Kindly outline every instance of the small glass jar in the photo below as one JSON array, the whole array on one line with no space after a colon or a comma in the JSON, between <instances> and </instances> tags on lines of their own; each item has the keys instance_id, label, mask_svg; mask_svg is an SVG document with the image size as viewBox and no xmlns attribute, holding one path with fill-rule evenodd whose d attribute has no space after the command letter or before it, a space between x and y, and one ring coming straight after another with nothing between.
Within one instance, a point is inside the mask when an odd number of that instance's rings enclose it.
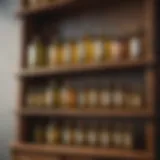
<instances>
[{"instance_id":1,"label":"small glass jar","mask_svg":"<svg viewBox=\"0 0 160 160\"><path fill-rule=\"evenodd\" d=\"M125 99L124 88L122 82L117 82L117 84L115 83L113 87L112 96L112 104L113 108L118 110L121 109L119 110L123 109L124 105L124 97Z\"/></svg>"},{"instance_id":2,"label":"small glass jar","mask_svg":"<svg viewBox=\"0 0 160 160\"><path fill-rule=\"evenodd\" d=\"M44 126L40 124L36 124L34 127L33 134L33 139L35 143L42 144L45 142L45 137Z\"/></svg>"},{"instance_id":3,"label":"small glass jar","mask_svg":"<svg viewBox=\"0 0 160 160\"><path fill-rule=\"evenodd\" d=\"M66 121L62 129L62 144L69 145L73 144L73 128L71 122L67 121Z\"/></svg>"},{"instance_id":4,"label":"small glass jar","mask_svg":"<svg viewBox=\"0 0 160 160\"><path fill-rule=\"evenodd\" d=\"M123 128L123 125L119 123L115 123L117 124L114 124L112 136L112 144L114 148L121 148L123 145L123 134L122 130L123 132L122 126Z\"/></svg>"},{"instance_id":5,"label":"small glass jar","mask_svg":"<svg viewBox=\"0 0 160 160\"><path fill-rule=\"evenodd\" d=\"M92 121L91 123L90 121L87 131L87 144L90 146L96 146L98 143L97 128L98 126L97 121Z\"/></svg>"},{"instance_id":6,"label":"small glass jar","mask_svg":"<svg viewBox=\"0 0 160 160\"><path fill-rule=\"evenodd\" d=\"M101 108L110 109L112 104L112 96L111 87L109 81L107 84L106 81L102 81L101 84L102 85L101 88L99 95L99 103Z\"/></svg>"},{"instance_id":7,"label":"small glass jar","mask_svg":"<svg viewBox=\"0 0 160 160\"><path fill-rule=\"evenodd\" d=\"M109 148L111 143L111 136L109 128L109 124L105 122L102 122L100 127L99 136L99 143L100 147L104 147Z\"/></svg>"},{"instance_id":8,"label":"small glass jar","mask_svg":"<svg viewBox=\"0 0 160 160\"><path fill-rule=\"evenodd\" d=\"M88 100L87 98L88 103L87 101L88 106L86 107L92 108L96 108L98 105L98 91L94 88L90 88L88 91Z\"/></svg>"},{"instance_id":9,"label":"small glass jar","mask_svg":"<svg viewBox=\"0 0 160 160\"><path fill-rule=\"evenodd\" d=\"M52 81L47 85L45 95L45 106L53 108L56 108L57 106L58 93L58 89L56 84L54 84L56 83Z\"/></svg>"},{"instance_id":10,"label":"small glass jar","mask_svg":"<svg viewBox=\"0 0 160 160\"><path fill-rule=\"evenodd\" d=\"M48 50L48 66L50 67L54 66L58 64L58 45L57 47L58 43L55 41L53 41L50 45L49 43Z\"/></svg>"},{"instance_id":11,"label":"small glass jar","mask_svg":"<svg viewBox=\"0 0 160 160\"><path fill-rule=\"evenodd\" d=\"M74 144L79 145L83 145L85 142L85 133L84 122L82 121L78 121L75 129L74 130Z\"/></svg>"},{"instance_id":12,"label":"small glass jar","mask_svg":"<svg viewBox=\"0 0 160 160\"><path fill-rule=\"evenodd\" d=\"M60 132L58 127L55 121L50 121L46 127L46 140L47 144L58 144L60 141Z\"/></svg>"},{"instance_id":13,"label":"small glass jar","mask_svg":"<svg viewBox=\"0 0 160 160\"><path fill-rule=\"evenodd\" d=\"M125 126L124 124L123 131L123 148L128 149L133 149L133 128L132 124L126 124Z\"/></svg>"}]
</instances>

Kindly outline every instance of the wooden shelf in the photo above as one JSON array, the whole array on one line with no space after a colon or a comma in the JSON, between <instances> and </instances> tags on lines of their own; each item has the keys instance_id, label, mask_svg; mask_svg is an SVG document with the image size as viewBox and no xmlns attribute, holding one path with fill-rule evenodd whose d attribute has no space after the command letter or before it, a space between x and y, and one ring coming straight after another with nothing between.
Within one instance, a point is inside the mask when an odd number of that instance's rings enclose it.
<instances>
[{"instance_id":1,"label":"wooden shelf","mask_svg":"<svg viewBox=\"0 0 160 160\"><path fill-rule=\"evenodd\" d=\"M18 113L19 114L23 116L58 116L65 117L63 116L76 117L110 117L114 117L135 118L133 117L140 118L147 118L152 117L152 113L146 110L138 111L125 111L107 110L100 110L94 109L76 110L60 109L54 110L50 109L46 110L48 109L37 109L26 108L19 110Z\"/></svg>"},{"instance_id":2,"label":"wooden shelf","mask_svg":"<svg viewBox=\"0 0 160 160\"><path fill-rule=\"evenodd\" d=\"M61 11L70 5L77 1L78 0L57 0L59 1L55 1L53 4L43 5L45 6L40 6L32 8L23 8L18 11L17 14L18 17L23 17L28 16L35 15L51 11L53 12L59 10Z\"/></svg>"},{"instance_id":3,"label":"wooden shelf","mask_svg":"<svg viewBox=\"0 0 160 160\"><path fill-rule=\"evenodd\" d=\"M68 155L75 155L79 156L79 155L95 157L101 157L119 158L125 158L142 159L149 159L153 157L152 153L150 153L146 151L136 151L117 149L110 149L94 148L84 147L68 146L60 145L56 146L44 145L23 144L16 143L18 144L13 144L11 147L13 151L29 152L36 153L44 153L53 154Z\"/></svg>"},{"instance_id":4,"label":"wooden shelf","mask_svg":"<svg viewBox=\"0 0 160 160\"><path fill-rule=\"evenodd\" d=\"M25 69L21 70L18 74L18 76L23 78L32 77L50 76L53 75L67 74L76 73L76 74L79 73L91 71L95 71L112 70L129 69L135 68L144 67L147 65L151 64L151 62L147 60L130 61L128 60L126 61L121 61L117 62L117 61L112 62L108 62L99 64L90 64L74 65L70 65L56 66L53 68L43 68L29 69Z\"/></svg>"}]
</instances>

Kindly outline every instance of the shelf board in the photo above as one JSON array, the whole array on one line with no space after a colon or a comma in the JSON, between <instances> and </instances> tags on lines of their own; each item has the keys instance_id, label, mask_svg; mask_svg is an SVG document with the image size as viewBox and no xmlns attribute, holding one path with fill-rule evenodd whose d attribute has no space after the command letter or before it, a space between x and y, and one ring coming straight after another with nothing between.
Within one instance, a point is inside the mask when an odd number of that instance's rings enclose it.
<instances>
[{"instance_id":1,"label":"shelf board","mask_svg":"<svg viewBox=\"0 0 160 160\"><path fill-rule=\"evenodd\" d=\"M146 110L132 111L125 111L107 110L88 109L82 110L78 110L60 109L54 109L56 110L48 109L37 109L25 108L18 111L18 114L24 116L58 116L65 117L63 116L76 117L106 117L111 118L109 117L114 117L135 118L133 117L140 118L148 118L152 116L152 113Z\"/></svg>"},{"instance_id":2,"label":"shelf board","mask_svg":"<svg viewBox=\"0 0 160 160\"><path fill-rule=\"evenodd\" d=\"M55 1L53 4L49 4L42 6L40 6L32 8L23 8L18 11L17 14L18 17L22 17L35 15L43 13L50 11L52 11L53 12L58 10L63 11L63 9L64 9L70 5L77 1L78 0L59 0Z\"/></svg>"},{"instance_id":3,"label":"shelf board","mask_svg":"<svg viewBox=\"0 0 160 160\"><path fill-rule=\"evenodd\" d=\"M32 77L46 76L57 75L69 74L74 73L78 73L91 71L95 71L112 70L129 69L135 68L144 67L148 64L152 63L144 59L143 60L131 61L127 60L125 61L121 61L117 62L117 61L110 62L98 64L84 64L72 65L68 65L56 66L52 68L45 68L27 69L22 69L18 74L18 76L23 78Z\"/></svg>"},{"instance_id":4,"label":"shelf board","mask_svg":"<svg viewBox=\"0 0 160 160\"><path fill-rule=\"evenodd\" d=\"M81 155L85 156L98 157L104 157L109 158L107 157L114 158L123 158L144 159L148 159L153 158L153 154L146 151L138 151L118 149L110 149L94 148L84 147L68 146L60 145L56 146L44 145L26 144L23 144L18 143L11 145L11 147L13 151L30 152L35 153L33 152L40 153L58 154L63 155L75 155L79 156Z\"/></svg>"}]
</instances>

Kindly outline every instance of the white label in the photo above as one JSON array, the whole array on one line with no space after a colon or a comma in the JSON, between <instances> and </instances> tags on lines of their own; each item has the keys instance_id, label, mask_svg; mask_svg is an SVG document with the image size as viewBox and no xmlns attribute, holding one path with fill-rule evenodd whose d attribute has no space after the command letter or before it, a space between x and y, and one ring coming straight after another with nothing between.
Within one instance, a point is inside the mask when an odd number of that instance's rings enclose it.
<instances>
[{"instance_id":1,"label":"white label","mask_svg":"<svg viewBox=\"0 0 160 160\"><path fill-rule=\"evenodd\" d=\"M112 59L119 59L120 58L121 50L121 44L119 42L115 41L111 43L111 51L112 55L110 55L114 58Z\"/></svg>"},{"instance_id":2,"label":"white label","mask_svg":"<svg viewBox=\"0 0 160 160\"><path fill-rule=\"evenodd\" d=\"M97 40L97 41L94 42L94 47L95 57L95 61L99 61L102 60L103 52L103 43L102 42Z\"/></svg>"},{"instance_id":3,"label":"white label","mask_svg":"<svg viewBox=\"0 0 160 160\"><path fill-rule=\"evenodd\" d=\"M130 43L129 47L129 51L131 56L131 58L136 58L140 55L141 51L141 43L140 39L136 38L133 38L131 39L129 45Z\"/></svg>"},{"instance_id":4,"label":"white label","mask_svg":"<svg viewBox=\"0 0 160 160\"><path fill-rule=\"evenodd\" d=\"M106 146L108 146L110 142L110 138L108 133L106 132L102 132L100 136L100 141L101 145Z\"/></svg>"},{"instance_id":5,"label":"white label","mask_svg":"<svg viewBox=\"0 0 160 160\"><path fill-rule=\"evenodd\" d=\"M36 62L36 50L34 45L30 45L28 48L28 66L30 67L35 66Z\"/></svg>"},{"instance_id":6,"label":"white label","mask_svg":"<svg viewBox=\"0 0 160 160\"><path fill-rule=\"evenodd\" d=\"M123 138L121 134L119 133L114 133L113 135L113 139L114 143L116 146L120 146L122 144Z\"/></svg>"},{"instance_id":7,"label":"white label","mask_svg":"<svg viewBox=\"0 0 160 160\"><path fill-rule=\"evenodd\" d=\"M88 141L90 145L94 145L95 144L97 139L96 138L96 132L94 131L90 131L88 134Z\"/></svg>"},{"instance_id":8,"label":"white label","mask_svg":"<svg viewBox=\"0 0 160 160\"><path fill-rule=\"evenodd\" d=\"M78 131L75 131L75 138L77 143L79 144L83 143L84 139L84 137L80 130L76 130Z\"/></svg>"},{"instance_id":9,"label":"white label","mask_svg":"<svg viewBox=\"0 0 160 160\"><path fill-rule=\"evenodd\" d=\"M111 104L111 94L107 91L102 91L100 95L100 102L102 106L109 107Z\"/></svg>"},{"instance_id":10,"label":"white label","mask_svg":"<svg viewBox=\"0 0 160 160\"><path fill-rule=\"evenodd\" d=\"M63 51L64 55L63 53L64 57L64 61L65 63L69 63L71 60L71 48L69 44L64 44L63 48L64 46Z\"/></svg>"},{"instance_id":11,"label":"white label","mask_svg":"<svg viewBox=\"0 0 160 160\"><path fill-rule=\"evenodd\" d=\"M95 105L96 105L98 101L98 96L96 92L97 91L90 91L88 95L88 101L89 105L92 105L90 106Z\"/></svg>"},{"instance_id":12,"label":"white label","mask_svg":"<svg viewBox=\"0 0 160 160\"><path fill-rule=\"evenodd\" d=\"M79 61L83 61L85 58L85 49L84 45L82 41L81 41L77 43L77 56Z\"/></svg>"},{"instance_id":13,"label":"white label","mask_svg":"<svg viewBox=\"0 0 160 160\"><path fill-rule=\"evenodd\" d=\"M57 61L57 49L56 45L52 45L50 46L49 47L48 55L49 53L48 58L49 58L48 61L50 66L55 65Z\"/></svg>"},{"instance_id":14,"label":"white label","mask_svg":"<svg viewBox=\"0 0 160 160\"><path fill-rule=\"evenodd\" d=\"M114 105L119 106L121 106L123 103L123 93L118 91L116 92L114 92L113 97L113 101Z\"/></svg>"}]
</instances>

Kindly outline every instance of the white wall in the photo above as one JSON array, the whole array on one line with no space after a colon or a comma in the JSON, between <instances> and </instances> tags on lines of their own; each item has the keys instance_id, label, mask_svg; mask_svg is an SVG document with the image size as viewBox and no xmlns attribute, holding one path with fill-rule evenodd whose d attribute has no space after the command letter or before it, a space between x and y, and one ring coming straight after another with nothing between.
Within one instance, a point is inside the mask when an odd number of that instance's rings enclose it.
<instances>
[{"instance_id":1,"label":"white wall","mask_svg":"<svg viewBox=\"0 0 160 160\"><path fill-rule=\"evenodd\" d=\"M19 43L20 39L19 30L19 21L15 19L15 15L14 14L15 8L17 8L15 0L11 0L9 1L5 0L4 3L0 3L0 160L8 160L10 159L9 154L9 146L10 142L13 142L15 135L15 116L14 111L16 106L17 92L17 82L14 74L18 67L19 59Z\"/></svg>"}]
</instances>

